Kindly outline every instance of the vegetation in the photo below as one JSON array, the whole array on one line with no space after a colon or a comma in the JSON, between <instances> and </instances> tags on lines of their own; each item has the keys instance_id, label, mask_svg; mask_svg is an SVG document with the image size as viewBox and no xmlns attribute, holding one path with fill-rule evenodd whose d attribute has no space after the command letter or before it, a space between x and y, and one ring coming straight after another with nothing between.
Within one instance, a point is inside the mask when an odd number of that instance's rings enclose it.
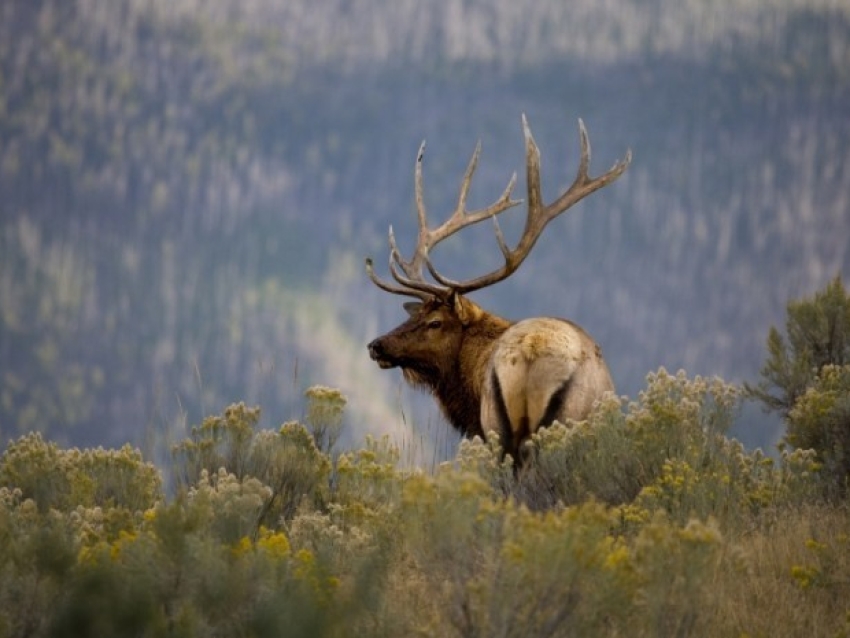
<instances>
[{"instance_id":1,"label":"vegetation","mask_svg":"<svg viewBox=\"0 0 850 638\"><path fill-rule=\"evenodd\" d=\"M604 346L621 391L636 395L650 362L670 368L740 375L757 368L769 302L791 289L806 289L845 261L850 149L850 5L832 0L610 0L535 0L521 7L512 0L445 0L432 7L420 2L313 0L8 0L0 6L0 425L4 439L36 430L76 446L140 444L151 429L183 429L238 398L288 420L305 386L319 379L349 392L346 415L359 425L376 423L363 408L392 410L391 392L363 360L363 344L400 312L394 303L372 303L361 259L383 248L389 222L402 238L411 222L413 156L423 137L430 141L425 181L433 218L454 206L458 181L478 137L485 149L469 205L494 198L523 161L519 113L528 113L541 146L545 182L556 188L575 168L575 117L584 117L594 144L593 170L603 170L629 146L636 160L616 190L586 204L510 283L489 295L486 306L496 311L573 317ZM498 252L486 227L487 238L446 247L439 264L459 275L491 265ZM520 229L505 220L506 236Z\"/></svg>"},{"instance_id":2,"label":"vegetation","mask_svg":"<svg viewBox=\"0 0 850 638\"><path fill-rule=\"evenodd\" d=\"M791 447L814 450L823 466L822 473L826 479L825 486L828 494L835 497L845 497L850 481L850 297L838 276L811 298L789 302L785 337L773 326L767 339L768 357L761 371L762 380L756 385L745 385L747 395L761 402L766 409L781 412L786 422L786 432L782 443Z\"/></svg>"},{"instance_id":3,"label":"vegetation","mask_svg":"<svg viewBox=\"0 0 850 638\"><path fill-rule=\"evenodd\" d=\"M533 107L535 127L555 132L573 111L606 126L595 157L613 157L627 144L640 158L614 205L625 214L583 216L514 298L514 307L572 286L571 303L609 316L606 350L626 353L623 361L660 360L680 344L702 366L714 355L736 370L755 341L761 305L739 303L760 281L754 272L797 272L801 287L846 256L848 165L848 11L830 0L760 3L653 0L636 13L629 3L533 3L516 15L516 1L448 3L437 12L409 1L388 12L384 2L330 2L118 0L109 3L13 0L0 8L0 427L11 440L0 458L0 636L313 636L374 635L845 636L849 634L848 394L847 295L837 280L813 300L790 305L787 336L772 331L763 383L748 390L786 417L785 449L775 459L726 437L741 394L723 381L657 372L633 403L605 402L587 423L556 425L529 443L530 469L516 476L491 444L465 441L455 459L428 472L410 468L400 448L383 437L340 451L344 396L328 388L311 388L304 419L262 431L259 410L240 403L201 421L207 407L243 395L284 415L293 401L285 385L294 361L339 372L343 338L374 322L352 273L351 245L372 247L410 198L410 152L437 128L450 158L432 162L434 184L455 184L476 136L494 142L492 156L514 157L519 131L501 153L511 118ZM142 424L167 421L174 396L181 413L199 422L175 447L168 467L157 468L131 445L115 449L62 447L53 440L141 439ZM498 192L516 162L482 166L482 190ZM439 186L433 206L450 205L454 187ZM330 307L322 282L326 274L339 307ZM575 283L617 279L619 288ZM453 254L480 258L472 243ZM636 331L647 350L632 358ZM547 167L567 164L547 154Z\"/></svg>"},{"instance_id":4,"label":"vegetation","mask_svg":"<svg viewBox=\"0 0 850 638\"><path fill-rule=\"evenodd\" d=\"M607 402L585 424L555 425L531 441L536 470L515 476L508 460L502 463L496 447L477 440L464 442L456 459L429 473L404 467L398 448L387 439L367 439L362 448L334 454L327 433L336 427L345 398L329 388L311 389L308 423L288 423L276 431L256 429L259 411L239 404L205 421L175 447L171 473L175 488L166 491L160 473L135 450L64 450L34 434L11 441L0 460L0 636L124 635L165 636L340 636L344 635L547 636L797 636L838 636L850 631L846 589L850 574L850 509L820 502L820 468L811 451L784 451L778 460L744 449L723 435L739 402L739 391L723 382L658 371L634 403Z\"/></svg>"},{"instance_id":5,"label":"vegetation","mask_svg":"<svg viewBox=\"0 0 850 638\"><path fill-rule=\"evenodd\" d=\"M747 385L749 395L762 402L766 409L778 411L787 418L797 402L816 381L827 366L850 366L850 297L838 275L821 291L815 294L813 298L791 301L787 306L786 337L775 327L771 327L767 343L768 357L761 371L762 382L755 386Z\"/></svg>"},{"instance_id":6,"label":"vegetation","mask_svg":"<svg viewBox=\"0 0 850 638\"><path fill-rule=\"evenodd\" d=\"M242 395L284 415L300 389L287 390L292 361L337 373L352 332L376 322L352 273L410 199L410 154L437 130L446 154L431 164L435 209L446 208L475 137L485 138L493 163L482 167L481 194L502 188L518 145L506 123L532 108L536 130L557 131L574 112L607 132L595 149L598 162L631 145L638 159L614 205L623 215L583 215L512 298L514 308L559 296L559 314L578 307L607 316L605 347L636 367L686 349L685 363L744 369L763 311L759 273L800 288L846 260L848 160L849 11L832 0L645 2L535 2L445 2L436 10L417 2L339 1L11 0L0 9L0 429L9 442L0 459L0 636L399 636L847 636L850 632L850 512L847 505L848 413L847 295L838 280L813 299L790 305L787 335L772 331L762 384L747 390L786 417L785 446L777 458L745 449L726 435L741 393L724 381L657 372L633 402L607 401L587 423L555 425L529 442L530 468L516 476L491 443L464 442L455 458L427 473L410 467L401 448L383 437L340 451L345 397L330 388L311 388L304 419L261 430L259 410L240 403L202 421L208 407ZM174 396L182 418L198 423L157 468L135 448L62 447L54 441L140 440L141 425L169 421ZM544 150L547 168L567 165L555 145ZM468 261L482 256L473 242L453 252Z\"/></svg>"}]
</instances>

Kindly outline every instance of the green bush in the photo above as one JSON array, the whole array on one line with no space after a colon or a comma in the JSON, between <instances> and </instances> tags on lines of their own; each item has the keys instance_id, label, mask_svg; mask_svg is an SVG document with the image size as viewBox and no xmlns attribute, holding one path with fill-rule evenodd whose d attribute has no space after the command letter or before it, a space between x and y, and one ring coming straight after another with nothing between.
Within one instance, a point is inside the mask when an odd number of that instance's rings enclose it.
<instances>
[{"instance_id":1,"label":"green bush","mask_svg":"<svg viewBox=\"0 0 850 638\"><path fill-rule=\"evenodd\" d=\"M796 448L816 450L821 467L820 472L827 498L843 498L847 496L850 477L850 365L840 366L825 366L813 383L802 396L798 398L787 419L787 430L782 443Z\"/></svg>"},{"instance_id":2,"label":"green bush","mask_svg":"<svg viewBox=\"0 0 850 638\"><path fill-rule=\"evenodd\" d=\"M663 369L648 376L646 389L640 393L637 400L624 405L615 397L601 403L586 422L553 425L536 433L528 444L534 460L516 476L494 458L499 449L481 443L461 445L460 460L468 467L479 468L495 490L508 494L532 508L545 510L594 500L620 508L624 522L648 521L654 511L661 510L682 526L693 516L721 520L727 528L751 523L751 517L773 507L805 502L817 493L811 475L818 467L810 453L785 453L776 461L757 450L747 453L741 444L724 436L738 411L740 390L718 379L689 378L682 372L672 376Z\"/></svg>"},{"instance_id":3,"label":"green bush","mask_svg":"<svg viewBox=\"0 0 850 638\"><path fill-rule=\"evenodd\" d=\"M160 473L154 465L143 461L140 451L127 445L118 450L81 450L74 448L67 450L60 449L55 443L44 441L40 434L34 433L19 438L8 446L0 459L0 485L13 486L19 489L23 498L33 500L41 511L76 507L119 507L133 512L149 508L163 495Z\"/></svg>"},{"instance_id":4,"label":"green bush","mask_svg":"<svg viewBox=\"0 0 850 638\"><path fill-rule=\"evenodd\" d=\"M218 493L236 490L251 492L256 506L253 512L241 514L252 519L253 533L257 533L262 525L274 525L279 518L291 519L303 498L323 501L332 462L316 445L316 436L297 422L286 423L276 432L268 430L255 431L261 414L259 408L249 408L241 403L227 407L223 415L206 418L200 426L193 427L190 437L173 447L174 471L179 487L192 489L191 494ZM337 402L338 391L329 401Z\"/></svg>"}]
</instances>

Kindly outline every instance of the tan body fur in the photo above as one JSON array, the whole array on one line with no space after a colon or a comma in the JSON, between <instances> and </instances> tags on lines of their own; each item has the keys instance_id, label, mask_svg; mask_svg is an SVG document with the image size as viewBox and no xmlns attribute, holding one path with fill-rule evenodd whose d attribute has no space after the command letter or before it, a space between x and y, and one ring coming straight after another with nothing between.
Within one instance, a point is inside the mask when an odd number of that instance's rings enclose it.
<instances>
[{"instance_id":1,"label":"tan body fur","mask_svg":"<svg viewBox=\"0 0 850 638\"><path fill-rule=\"evenodd\" d=\"M481 401L481 422L484 432L496 431L506 452L518 458L520 444L540 428L550 425L553 421L580 420L585 419L596 401L606 392L613 392L614 386L599 347L582 328L566 320L553 318L531 318L513 325L496 342L484 376Z\"/></svg>"}]
</instances>

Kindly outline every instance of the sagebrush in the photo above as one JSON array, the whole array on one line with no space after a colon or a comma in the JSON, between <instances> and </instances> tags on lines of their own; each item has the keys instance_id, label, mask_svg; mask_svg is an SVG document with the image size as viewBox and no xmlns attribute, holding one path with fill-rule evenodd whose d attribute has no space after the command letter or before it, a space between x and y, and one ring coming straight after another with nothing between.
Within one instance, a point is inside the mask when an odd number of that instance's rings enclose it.
<instances>
[{"instance_id":1,"label":"sagebrush","mask_svg":"<svg viewBox=\"0 0 850 638\"><path fill-rule=\"evenodd\" d=\"M530 466L517 474L501 457L497 442L464 441L456 458L431 472L401 467L399 448L388 439L368 439L360 449L331 453L332 424L316 437L316 424L289 423L276 430L258 430L259 411L239 404L204 422L176 447L171 468L178 489L167 496L159 471L134 450L63 450L33 434L9 443L0 463L0 636L120 635L167 636L589 636L840 636L850 631L847 584L850 580L850 513L844 504L821 502L820 472L811 452L786 452L776 459L743 448L723 435L739 403L739 390L721 381L666 374L663 370L650 376L646 388L634 402L610 401L599 406L587 422L556 425L539 433L529 445ZM325 388L312 399L333 401L328 411L313 410L314 422L338 417L343 397Z\"/></svg>"}]
</instances>

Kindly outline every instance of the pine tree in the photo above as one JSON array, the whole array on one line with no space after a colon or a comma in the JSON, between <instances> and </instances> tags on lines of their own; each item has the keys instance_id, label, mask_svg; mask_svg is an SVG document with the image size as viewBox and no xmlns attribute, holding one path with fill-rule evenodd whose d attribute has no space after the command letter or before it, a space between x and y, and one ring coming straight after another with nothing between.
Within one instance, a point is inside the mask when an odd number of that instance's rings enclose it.
<instances>
[{"instance_id":1,"label":"pine tree","mask_svg":"<svg viewBox=\"0 0 850 638\"><path fill-rule=\"evenodd\" d=\"M761 371L761 380L757 386L744 385L747 394L763 403L765 409L779 411L786 421L786 432L780 444L798 448L815 450L820 463L825 495L831 498L847 496L850 476L850 297L837 276L823 291L815 294L813 298L789 302L785 338L772 326L767 342L768 357Z\"/></svg>"},{"instance_id":2,"label":"pine tree","mask_svg":"<svg viewBox=\"0 0 850 638\"><path fill-rule=\"evenodd\" d=\"M813 298L790 302L787 307L786 338L775 327L771 327L767 342L768 357L760 372L762 379L756 386L744 384L748 395L762 402L766 410L779 411L786 419L799 398L814 384L822 369L827 365L842 366L850 364L850 298L838 275L822 291L815 294Z\"/></svg>"}]
</instances>

